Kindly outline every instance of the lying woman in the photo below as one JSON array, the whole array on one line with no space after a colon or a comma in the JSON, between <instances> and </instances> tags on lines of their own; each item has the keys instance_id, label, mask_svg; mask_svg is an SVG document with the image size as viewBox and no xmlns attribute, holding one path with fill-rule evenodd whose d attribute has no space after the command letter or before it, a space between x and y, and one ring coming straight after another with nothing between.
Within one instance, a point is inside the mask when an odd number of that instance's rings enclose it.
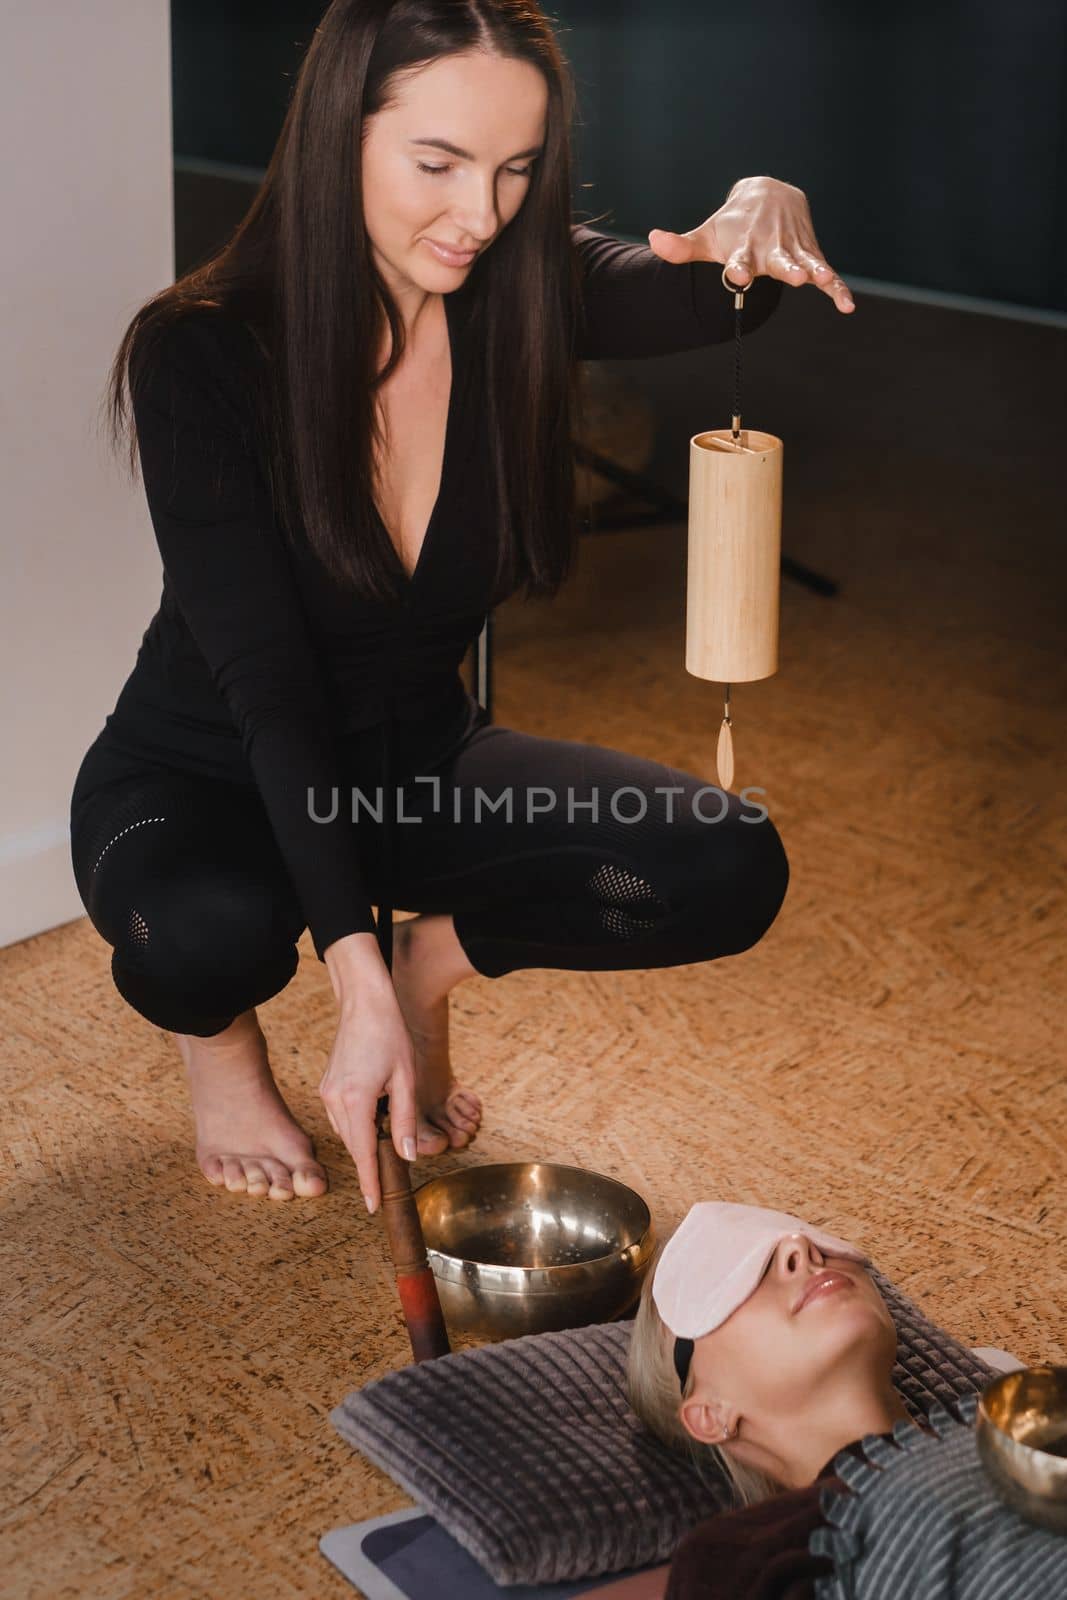
<instances>
[{"instance_id":1,"label":"lying woman","mask_svg":"<svg viewBox=\"0 0 1067 1600\"><path fill-rule=\"evenodd\" d=\"M854 1246L787 1213L744 1205L706 1202L694 1205L647 1276L629 1350L628 1391L633 1409L666 1443L689 1453L701 1468L721 1469L732 1481L738 1506L702 1522L681 1544L672 1563L666 1600L814 1600L816 1579L833 1571L829 1558L809 1553L809 1536L823 1521L819 1502L824 1491L845 1488L833 1471L834 1457L869 1434L891 1435L896 1422L912 1419L892 1380L898 1338L893 1318L869 1272L870 1260Z\"/></svg>"}]
</instances>

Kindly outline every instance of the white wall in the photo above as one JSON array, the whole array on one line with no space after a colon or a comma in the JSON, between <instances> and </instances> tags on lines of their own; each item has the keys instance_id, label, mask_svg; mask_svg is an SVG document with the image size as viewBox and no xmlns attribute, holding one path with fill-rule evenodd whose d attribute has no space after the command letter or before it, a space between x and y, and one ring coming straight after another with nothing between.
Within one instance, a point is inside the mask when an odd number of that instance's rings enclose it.
<instances>
[{"instance_id":1,"label":"white wall","mask_svg":"<svg viewBox=\"0 0 1067 1600\"><path fill-rule=\"evenodd\" d=\"M111 709L160 596L161 568L142 494L108 450L98 419L106 373L126 324L141 301L174 279L169 0L0 0L0 59L4 64L0 112L0 850L0 946L83 915L69 860L69 799L80 760Z\"/></svg>"}]
</instances>

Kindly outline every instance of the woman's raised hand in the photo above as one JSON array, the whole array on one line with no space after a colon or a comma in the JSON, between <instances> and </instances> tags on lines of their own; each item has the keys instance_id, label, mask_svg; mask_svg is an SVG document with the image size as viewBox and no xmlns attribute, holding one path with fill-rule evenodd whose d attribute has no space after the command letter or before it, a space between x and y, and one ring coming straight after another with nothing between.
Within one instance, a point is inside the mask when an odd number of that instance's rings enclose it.
<instances>
[{"instance_id":1,"label":"woman's raised hand","mask_svg":"<svg viewBox=\"0 0 1067 1600\"><path fill-rule=\"evenodd\" d=\"M724 264L729 282L744 288L758 275L768 275L798 287L810 282L827 294L843 314L856 309L848 288L825 259L816 238L806 194L794 185L766 176L742 178L735 183L723 205L704 222L684 234L656 228L649 233L649 245L661 258L677 264L698 260Z\"/></svg>"},{"instance_id":2,"label":"woman's raised hand","mask_svg":"<svg viewBox=\"0 0 1067 1600\"><path fill-rule=\"evenodd\" d=\"M388 1094L392 1142L404 1161L413 1161L417 1154L415 1068L414 1047L385 964L379 961L380 971L371 981L338 991L341 1013L335 1038L319 1089L331 1127L348 1150L356 1164L363 1196L369 1212L375 1212L380 1201L376 1112L380 1095Z\"/></svg>"}]
</instances>

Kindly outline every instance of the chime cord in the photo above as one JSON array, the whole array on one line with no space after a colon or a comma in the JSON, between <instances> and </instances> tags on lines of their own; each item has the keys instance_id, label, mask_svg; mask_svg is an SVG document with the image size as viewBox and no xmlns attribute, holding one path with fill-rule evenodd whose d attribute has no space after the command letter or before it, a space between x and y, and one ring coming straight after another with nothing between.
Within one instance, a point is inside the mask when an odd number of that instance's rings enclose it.
<instances>
[{"instance_id":1,"label":"chime cord","mask_svg":"<svg viewBox=\"0 0 1067 1600\"><path fill-rule=\"evenodd\" d=\"M729 280L724 266L721 281L729 293L733 294L735 318L734 323L734 384L733 407L731 431L733 440L739 442L741 427L741 377L742 355L742 315L744 294L751 285L751 280L741 290Z\"/></svg>"},{"instance_id":2,"label":"chime cord","mask_svg":"<svg viewBox=\"0 0 1067 1600\"><path fill-rule=\"evenodd\" d=\"M734 385L732 427L732 435L735 440L739 439L741 428L741 376L742 354L742 315L743 293L736 293L734 299Z\"/></svg>"},{"instance_id":3,"label":"chime cord","mask_svg":"<svg viewBox=\"0 0 1067 1600\"><path fill-rule=\"evenodd\" d=\"M722 278L723 284L734 296L734 377L731 433L734 441L739 443L741 431L741 381L742 359L742 318L744 290L739 291L727 278L724 267ZM730 684L725 685L724 711L724 723L729 727L732 721L730 711Z\"/></svg>"}]
</instances>

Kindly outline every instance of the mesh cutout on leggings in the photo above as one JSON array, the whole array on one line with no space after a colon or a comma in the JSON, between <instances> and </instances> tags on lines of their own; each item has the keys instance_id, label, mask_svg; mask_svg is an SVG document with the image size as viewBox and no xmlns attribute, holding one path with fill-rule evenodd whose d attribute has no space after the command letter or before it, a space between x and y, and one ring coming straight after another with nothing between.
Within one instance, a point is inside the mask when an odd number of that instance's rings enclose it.
<instances>
[{"instance_id":1,"label":"mesh cutout on leggings","mask_svg":"<svg viewBox=\"0 0 1067 1600\"><path fill-rule=\"evenodd\" d=\"M600 911L602 927L615 937L625 939L655 928L667 909L650 885L626 869L612 863L603 863L588 881L588 885L602 902Z\"/></svg>"},{"instance_id":2,"label":"mesh cutout on leggings","mask_svg":"<svg viewBox=\"0 0 1067 1600\"><path fill-rule=\"evenodd\" d=\"M128 934L132 943L140 947L145 947L148 943L148 925L139 912L134 909L130 914Z\"/></svg>"}]
</instances>

